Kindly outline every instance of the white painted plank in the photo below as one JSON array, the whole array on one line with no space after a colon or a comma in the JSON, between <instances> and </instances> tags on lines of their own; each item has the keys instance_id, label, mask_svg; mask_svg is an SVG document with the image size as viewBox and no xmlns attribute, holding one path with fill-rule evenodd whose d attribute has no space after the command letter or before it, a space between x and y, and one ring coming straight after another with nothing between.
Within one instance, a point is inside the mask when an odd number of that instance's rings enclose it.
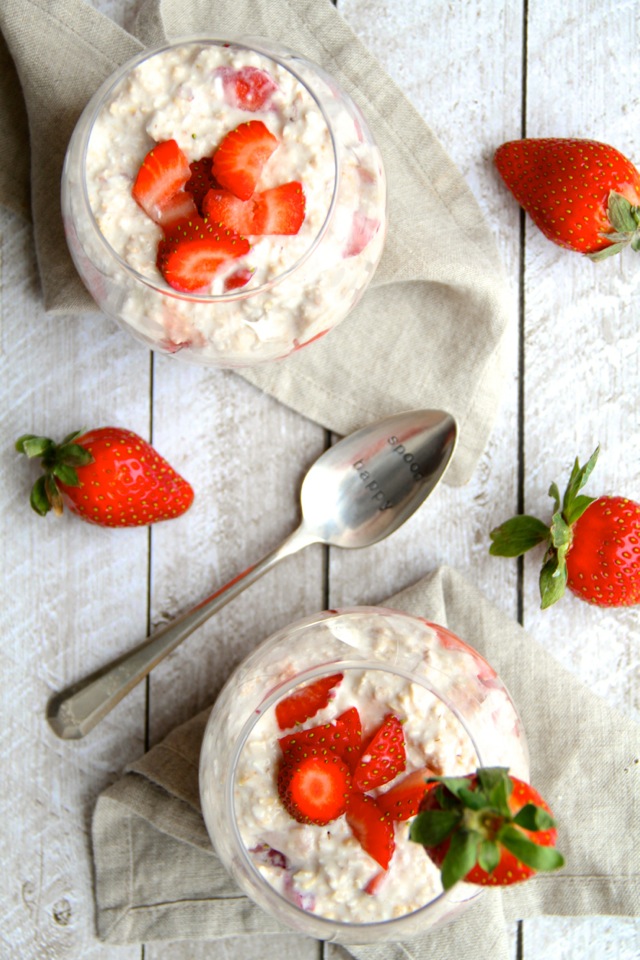
<instances>
[{"instance_id":1,"label":"white painted plank","mask_svg":"<svg viewBox=\"0 0 640 960\"><path fill-rule=\"evenodd\" d=\"M46 700L54 692L129 646L145 619L147 531L105 531L70 516L38 518L28 506L29 489L38 471L10 448L12 441L24 432L41 432L59 438L75 427L122 422L143 433L148 422L148 361L131 353L123 337L105 320L46 318L42 313L30 228L20 220L3 214L2 349L0 381L5 399L0 414L5 453L0 464L0 552L5 589L0 615L2 690L0 697L1 752L5 772L0 789L0 854L7 877L0 914L0 955L28 959L46 955L54 960L116 956L129 959L139 956L138 948L107 952L95 942L88 832L90 810L99 791L119 776L123 762L142 750L144 697L136 694L92 739L80 744L61 743L49 730L44 717Z\"/></svg>"},{"instance_id":2,"label":"white painted plank","mask_svg":"<svg viewBox=\"0 0 640 960\"><path fill-rule=\"evenodd\" d=\"M633 306L640 280L633 253L596 264L553 246L528 222L526 236L526 367L525 371L526 511L548 518L550 514L546 492L552 478L563 484L576 454L584 462L599 441L603 449L587 493L623 493L637 499L640 493L640 433L637 419L638 351L637 322ZM639 39L637 9L624 2L572 2L552 7L537 0L529 3L527 135L532 136L578 136L607 141L634 159L640 159L639 105L634 84L624 75L626 63L634 63ZM640 618L638 609L610 612L592 608L570 596L544 613L538 606L537 573L541 556L526 558L525 625L569 669L610 702L638 717L640 680L636 640ZM564 960L638 956L640 920L550 918L524 924L524 960Z\"/></svg>"},{"instance_id":3,"label":"white painted plank","mask_svg":"<svg viewBox=\"0 0 640 960\"><path fill-rule=\"evenodd\" d=\"M156 527L153 532L153 568L152 619L156 624L201 600L274 549L300 523L299 490L304 471L324 450L324 430L267 397L232 373L187 366L163 358L156 362L154 393L154 441L161 450L172 449L172 463L190 479L195 489L194 505L181 520ZM290 621L323 608L323 552L320 546L311 546L296 557L288 558L219 612L153 673L151 707L152 741L163 736L175 725L212 701L231 670L259 641Z\"/></svg>"},{"instance_id":4,"label":"white painted plank","mask_svg":"<svg viewBox=\"0 0 640 960\"><path fill-rule=\"evenodd\" d=\"M509 343L509 368L504 387L504 398L490 442L469 484L463 488L440 487L414 517L393 537L365 552L333 553L331 564L331 605L378 602L443 563L451 564L483 588L487 596L513 616L516 612L516 570L499 566L487 555L487 534L506 510L515 511L517 471L517 333L518 213L498 189L491 158L495 147L505 139L508 120L520 112L521 17L518 5L494 3L437 4L429 0L389 4L381 0L339 0L339 9L357 34L401 88L442 143L472 189L495 237L508 274L514 314Z\"/></svg>"}]
</instances>

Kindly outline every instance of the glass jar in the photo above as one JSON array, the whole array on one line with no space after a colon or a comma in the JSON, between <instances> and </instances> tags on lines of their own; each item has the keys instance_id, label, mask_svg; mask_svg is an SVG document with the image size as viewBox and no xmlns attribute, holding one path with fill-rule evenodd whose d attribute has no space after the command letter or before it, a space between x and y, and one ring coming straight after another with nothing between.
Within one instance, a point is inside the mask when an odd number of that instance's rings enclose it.
<instances>
[{"instance_id":1,"label":"glass jar","mask_svg":"<svg viewBox=\"0 0 640 960\"><path fill-rule=\"evenodd\" d=\"M322 677L339 677L326 707L307 720L300 729L327 723L355 705L362 721L364 741L390 712L402 721L407 758L405 771L373 795L388 789L414 770L428 769L438 775L465 775L480 766L507 766L515 777L529 779L528 749L519 717L508 692L493 668L471 647L444 628L417 617L384 608L363 607L321 613L290 625L263 642L232 674L214 706L205 733L200 762L201 803L206 825L219 857L246 894L279 921L309 936L348 944L402 940L453 918L482 892L482 888L461 882L444 894L438 872L420 845L408 840L408 823L395 823L395 851L381 884L376 884L380 869L351 833L344 815L322 827L297 823L284 809L277 792L277 772L281 752L277 739L293 731L278 728L275 706L297 689Z\"/></svg>"},{"instance_id":2,"label":"glass jar","mask_svg":"<svg viewBox=\"0 0 640 960\"><path fill-rule=\"evenodd\" d=\"M222 367L242 367L284 357L324 335L350 312L370 282L382 252L386 226L386 184L381 156L361 112L331 76L299 54L268 40L191 38L140 54L119 68L91 98L79 120L69 144L62 177L62 210L68 245L79 274L100 308L138 339L154 349L190 361ZM207 288L185 294L166 283L155 261L164 230L147 216L132 197L132 186L143 160L154 144L174 138L190 163L212 156L225 134L248 121L261 120L280 143L266 163L256 189L261 191L293 181L301 181L306 200L305 217L297 235L249 236L249 253L220 267ZM266 92L248 98L237 85L251 75L265 77Z\"/></svg>"}]
</instances>

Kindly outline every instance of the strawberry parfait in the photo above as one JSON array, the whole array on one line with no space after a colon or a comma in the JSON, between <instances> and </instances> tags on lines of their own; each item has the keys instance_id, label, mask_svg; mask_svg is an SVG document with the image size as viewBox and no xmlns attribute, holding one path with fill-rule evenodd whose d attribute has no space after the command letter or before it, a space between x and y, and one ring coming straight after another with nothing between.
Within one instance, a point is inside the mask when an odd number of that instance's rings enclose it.
<instances>
[{"instance_id":1,"label":"strawberry parfait","mask_svg":"<svg viewBox=\"0 0 640 960\"><path fill-rule=\"evenodd\" d=\"M465 776L480 766L499 765L525 780L528 775L528 753L519 718L508 693L496 673L478 653L447 630L416 617L381 608L355 608L303 620L268 639L234 673L214 706L204 739L200 765L202 807L209 833L223 862L250 897L283 922L314 937L353 944L409 936L457 914L480 890L464 882L444 892L438 868L410 837L410 822L418 813L430 776Z\"/></svg>"},{"instance_id":2,"label":"strawberry parfait","mask_svg":"<svg viewBox=\"0 0 640 960\"><path fill-rule=\"evenodd\" d=\"M101 309L149 346L192 361L226 367L245 366L281 358L325 334L349 313L373 276L384 246L386 190L381 156L358 108L322 69L280 46L204 39L185 41L140 55L124 66L98 90L79 119L67 152L62 183L62 209L69 248L82 279Z\"/></svg>"}]
</instances>

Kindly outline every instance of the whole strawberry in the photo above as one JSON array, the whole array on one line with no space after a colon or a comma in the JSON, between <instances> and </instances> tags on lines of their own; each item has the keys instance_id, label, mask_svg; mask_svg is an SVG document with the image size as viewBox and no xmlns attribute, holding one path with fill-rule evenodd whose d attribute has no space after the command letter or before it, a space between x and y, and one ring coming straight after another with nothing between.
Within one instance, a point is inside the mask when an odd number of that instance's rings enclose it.
<instances>
[{"instance_id":1,"label":"whole strawberry","mask_svg":"<svg viewBox=\"0 0 640 960\"><path fill-rule=\"evenodd\" d=\"M410 828L410 839L423 845L436 866L440 867L443 887L447 890L460 880L479 885L504 886L522 882L540 871L552 871L564 865L564 857L554 848L557 832L548 805L530 785L508 775L507 768L479 768L475 774L457 778L437 777L427 781L431 785Z\"/></svg>"},{"instance_id":2,"label":"whole strawberry","mask_svg":"<svg viewBox=\"0 0 640 960\"><path fill-rule=\"evenodd\" d=\"M619 496L603 496L596 499L580 494L595 465L599 452L598 447L583 468L576 458L562 503L556 483L551 484L549 492L554 501L554 511L550 526L535 518L525 515L514 517L491 531L490 554L511 557L519 556L539 543L546 543L547 547L540 576L541 607L545 609L561 597L567 587L581 599L599 606L628 606L640 603L640 504Z\"/></svg>"},{"instance_id":3,"label":"whole strawberry","mask_svg":"<svg viewBox=\"0 0 640 960\"><path fill-rule=\"evenodd\" d=\"M108 527L128 527L145 525L179 516L189 508L193 499L193 488L146 441L131 431L113 427L105 427L82 434L76 432L69 435L58 445L48 438L25 434L16 443L16 449L30 458L41 458L44 474L36 480L31 493L31 507L43 517L52 509L58 516L63 510L63 504L85 521Z\"/></svg>"},{"instance_id":4,"label":"whole strawberry","mask_svg":"<svg viewBox=\"0 0 640 960\"><path fill-rule=\"evenodd\" d=\"M635 250L640 249L640 174L633 164L616 149L603 143L586 139L542 138L510 141L500 146L495 154L495 163L504 181L518 202L529 214L546 237L562 247L588 255L592 260L600 260L617 253L628 244Z\"/></svg>"}]
</instances>

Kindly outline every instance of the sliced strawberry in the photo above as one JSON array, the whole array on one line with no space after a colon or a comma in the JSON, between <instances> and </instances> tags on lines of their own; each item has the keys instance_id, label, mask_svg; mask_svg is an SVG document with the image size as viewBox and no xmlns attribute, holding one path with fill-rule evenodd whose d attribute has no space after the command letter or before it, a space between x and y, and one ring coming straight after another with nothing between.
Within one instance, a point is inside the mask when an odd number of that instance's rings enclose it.
<instances>
[{"instance_id":1,"label":"sliced strawberry","mask_svg":"<svg viewBox=\"0 0 640 960\"><path fill-rule=\"evenodd\" d=\"M282 731L303 723L329 704L331 692L343 679L343 674L339 673L318 679L295 691L276 705L275 711L278 724Z\"/></svg>"},{"instance_id":2,"label":"sliced strawberry","mask_svg":"<svg viewBox=\"0 0 640 960\"><path fill-rule=\"evenodd\" d=\"M212 174L212 168L213 160L209 157L204 157L199 160L195 161L190 164L190 176L185 186L185 190L190 193L199 212L203 213L202 205L204 198L209 190L217 186Z\"/></svg>"},{"instance_id":3,"label":"sliced strawberry","mask_svg":"<svg viewBox=\"0 0 640 960\"><path fill-rule=\"evenodd\" d=\"M354 789L367 791L381 786L391 780L405 769L406 757L402 724L396 716L389 714L364 747L354 773Z\"/></svg>"},{"instance_id":4,"label":"sliced strawberry","mask_svg":"<svg viewBox=\"0 0 640 960\"><path fill-rule=\"evenodd\" d=\"M364 892L370 895L376 895L379 891L382 884L387 874L387 870L380 870L368 881L364 888Z\"/></svg>"},{"instance_id":5,"label":"sliced strawberry","mask_svg":"<svg viewBox=\"0 0 640 960\"><path fill-rule=\"evenodd\" d=\"M317 755L332 751L348 762L349 756L360 743L360 719L356 708L351 708L330 723L320 725L280 738L278 742L281 748L283 756L288 759L296 759L312 754Z\"/></svg>"},{"instance_id":6,"label":"sliced strawberry","mask_svg":"<svg viewBox=\"0 0 640 960\"><path fill-rule=\"evenodd\" d=\"M346 820L352 832L365 851L386 871L395 849L394 829L390 817L382 812L373 798L364 794L353 792L350 797L346 813Z\"/></svg>"},{"instance_id":7,"label":"sliced strawberry","mask_svg":"<svg viewBox=\"0 0 640 960\"><path fill-rule=\"evenodd\" d=\"M288 861L285 855L272 847L267 843L263 843L255 846L248 851L253 855L254 861L275 868L286 870L289 865Z\"/></svg>"},{"instance_id":8,"label":"sliced strawberry","mask_svg":"<svg viewBox=\"0 0 640 960\"><path fill-rule=\"evenodd\" d=\"M158 211L158 216L156 221L163 229L167 233L171 231L180 220L192 220L199 217L198 211L191 195L184 190L178 190Z\"/></svg>"},{"instance_id":9,"label":"sliced strawberry","mask_svg":"<svg viewBox=\"0 0 640 960\"><path fill-rule=\"evenodd\" d=\"M244 236L255 234L254 223L254 210L255 204L254 197L247 200L242 200L237 197L229 190L221 188L209 189L202 203L203 214L213 223Z\"/></svg>"},{"instance_id":10,"label":"sliced strawberry","mask_svg":"<svg viewBox=\"0 0 640 960\"><path fill-rule=\"evenodd\" d=\"M388 791L376 797L376 802L383 813L388 813L393 821L405 821L417 815L422 800L426 792L430 787L426 782L427 777L432 777L436 774L427 767L409 774Z\"/></svg>"},{"instance_id":11,"label":"sliced strawberry","mask_svg":"<svg viewBox=\"0 0 640 960\"><path fill-rule=\"evenodd\" d=\"M194 292L205 289L211 282L216 272L221 265L229 260L246 254L250 250L248 241L233 234L226 234L198 218L191 221L179 221L172 233L159 243L157 265L164 278L172 287L183 292Z\"/></svg>"},{"instance_id":12,"label":"sliced strawberry","mask_svg":"<svg viewBox=\"0 0 640 960\"><path fill-rule=\"evenodd\" d=\"M351 776L347 766L336 753L329 751L324 755L315 755L289 760L285 758L280 764L277 783L279 796L287 812L298 822L323 826L340 816L345 812L351 791Z\"/></svg>"},{"instance_id":13,"label":"sliced strawberry","mask_svg":"<svg viewBox=\"0 0 640 960\"><path fill-rule=\"evenodd\" d=\"M224 94L226 102L233 106L252 112L262 109L268 106L273 94L278 88L277 84L268 73L253 66L246 66L238 70L231 67L221 67L215 72L222 77Z\"/></svg>"},{"instance_id":14,"label":"sliced strawberry","mask_svg":"<svg viewBox=\"0 0 640 960\"><path fill-rule=\"evenodd\" d=\"M156 144L143 160L132 188L132 196L150 218L159 223L160 211L175 194L184 187L190 175L189 165L187 159L174 139Z\"/></svg>"},{"instance_id":15,"label":"sliced strawberry","mask_svg":"<svg viewBox=\"0 0 640 960\"><path fill-rule=\"evenodd\" d=\"M265 191L254 193L248 200L241 200L229 190L219 188L209 191L203 202L203 212L211 221L243 235L292 235L297 234L304 220L306 202L301 182L293 181Z\"/></svg>"},{"instance_id":16,"label":"sliced strawberry","mask_svg":"<svg viewBox=\"0 0 640 960\"><path fill-rule=\"evenodd\" d=\"M305 210L306 202L301 182L293 181L259 193L255 197L255 207L253 221L253 235L293 235L298 233L305 217Z\"/></svg>"},{"instance_id":17,"label":"sliced strawberry","mask_svg":"<svg viewBox=\"0 0 640 960\"><path fill-rule=\"evenodd\" d=\"M342 756L352 772L357 766L361 751L362 743L362 726L359 714L355 706L348 709L337 718L336 722L340 724L344 734L344 740L345 746L342 753Z\"/></svg>"},{"instance_id":18,"label":"sliced strawberry","mask_svg":"<svg viewBox=\"0 0 640 960\"><path fill-rule=\"evenodd\" d=\"M279 142L262 121L253 120L242 124L227 134L223 139L213 157L212 174L220 185L230 190L233 194L241 199L246 200L253 194L265 163L277 148Z\"/></svg>"},{"instance_id":19,"label":"sliced strawberry","mask_svg":"<svg viewBox=\"0 0 640 960\"><path fill-rule=\"evenodd\" d=\"M253 270L245 268L240 268L226 278L224 282L224 290L229 291L243 287L250 281L253 275Z\"/></svg>"}]
</instances>

